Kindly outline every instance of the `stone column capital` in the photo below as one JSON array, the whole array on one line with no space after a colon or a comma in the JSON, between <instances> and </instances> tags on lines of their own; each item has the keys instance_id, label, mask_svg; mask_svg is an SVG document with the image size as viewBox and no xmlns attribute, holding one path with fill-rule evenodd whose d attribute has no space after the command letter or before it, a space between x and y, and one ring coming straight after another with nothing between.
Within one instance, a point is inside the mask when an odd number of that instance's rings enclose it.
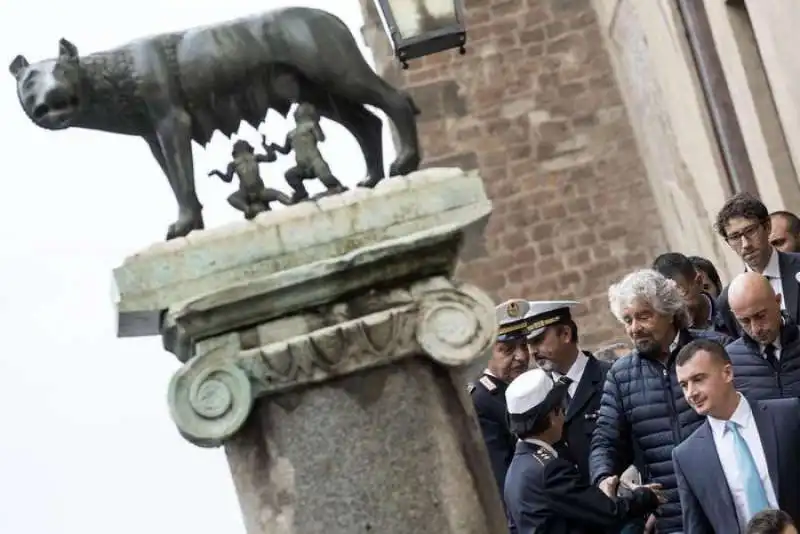
<instances>
[{"instance_id":1,"label":"stone column capital","mask_svg":"<svg viewBox=\"0 0 800 534\"><path fill-rule=\"evenodd\" d=\"M356 300L345 306L332 305L324 313L338 313L341 322L276 341L268 341L283 326L279 323L263 325L257 329L258 347L242 348L241 332L230 334L207 351L193 358L176 373L169 385L168 396L171 414L181 434L192 443L205 447L219 446L238 432L248 417L256 399L396 362L404 358L424 356L443 366L456 367L467 365L486 354L496 335L496 328L493 302L484 292L468 284L455 284L440 276ZM314 317L300 318L308 324L314 323ZM365 308L362 314L354 317L352 311Z\"/></svg>"}]
</instances>

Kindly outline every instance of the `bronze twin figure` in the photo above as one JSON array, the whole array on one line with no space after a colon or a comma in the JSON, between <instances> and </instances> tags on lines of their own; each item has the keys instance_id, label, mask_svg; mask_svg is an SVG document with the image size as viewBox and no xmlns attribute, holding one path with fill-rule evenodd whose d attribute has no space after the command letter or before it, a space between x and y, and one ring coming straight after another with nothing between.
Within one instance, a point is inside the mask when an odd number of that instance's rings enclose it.
<instances>
[{"instance_id":1,"label":"bronze twin figure","mask_svg":"<svg viewBox=\"0 0 800 534\"><path fill-rule=\"evenodd\" d=\"M277 201L287 206L310 198L303 182L308 179L319 179L327 189L323 195L340 193L347 190L332 174L328 165L319 151L317 144L325 140L319 121L319 116L312 104L302 103L297 106L294 116L296 125L289 133L283 146L267 144L266 136L262 136L262 144L265 154L256 154L254 147L244 140L237 140L233 146L232 159L225 172L213 169L208 176L216 176L229 184L236 175L239 179L239 189L228 197L229 205L244 213L246 219L250 220L261 212L270 210L270 203ZM277 160L276 152L286 155L292 151L295 153L296 165L285 172L285 179L293 191L292 198L275 189L266 187L260 175L259 167L260 163L271 163Z\"/></svg>"},{"instance_id":2,"label":"bronze twin figure","mask_svg":"<svg viewBox=\"0 0 800 534\"><path fill-rule=\"evenodd\" d=\"M273 147L278 152L294 151L298 165L286 176L297 200L306 195L303 180L318 177L332 193L342 187L319 156L316 145L323 137L317 123L303 115L326 117L343 125L356 138L365 159L368 177L358 185L372 188L385 177L382 146L382 121L364 106L375 106L392 120L398 135L397 157L389 168L389 175L405 175L418 169L421 157L416 124L417 109L408 94L391 86L370 68L348 28L340 19L327 11L301 7L289 7L206 27L148 37L108 51L82 56L75 45L62 38L56 58L31 63L21 54L10 63L9 70L16 80L18 97L23 110L36 125L51 130L77 127L139 137L144 140L169 182L178 205L178 218L168 227L167 240L204 228L201 204L196 193L191 141L206 147L216 130L231 138L243 120L257 129L271 108L285 117L293 104L309 104L300 108L301 119L283 147ZM244 171L246 183L234 202L248 214L261 207L270 194L259 189L254 198L244 193L254 186L252 171ZM236 170L248 166L234 156Z\"/></svg>"}]
</instances>

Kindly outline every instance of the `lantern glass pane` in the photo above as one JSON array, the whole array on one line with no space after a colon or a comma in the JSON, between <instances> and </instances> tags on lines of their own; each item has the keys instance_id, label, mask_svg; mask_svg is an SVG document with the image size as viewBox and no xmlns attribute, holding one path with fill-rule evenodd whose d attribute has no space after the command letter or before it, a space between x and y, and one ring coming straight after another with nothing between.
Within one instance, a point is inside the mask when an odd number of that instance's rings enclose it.
<instances>
[{"instance_id":1,"label":"lantern glass pane","mask_svg":"<svg viewBox=\"0 0 800 534\"><path fill-rule=\"evenodd\" d=\"M456 26L458 23L456 5L457 0L387 0L401 39L409 39L430 33L442 28Z\"/></svg>"}]
</instances>

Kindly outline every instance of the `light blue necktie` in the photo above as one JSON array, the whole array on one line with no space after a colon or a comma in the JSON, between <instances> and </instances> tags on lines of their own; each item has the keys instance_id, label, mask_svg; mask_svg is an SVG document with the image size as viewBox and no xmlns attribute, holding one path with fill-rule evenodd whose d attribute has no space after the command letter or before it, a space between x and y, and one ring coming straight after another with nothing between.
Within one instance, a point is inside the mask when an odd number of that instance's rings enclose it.
<instances>
[{"instance_id":1,"label":"light blue necktie","mask_svg":"<svg viewBox=\"0 0 800 534\"><path fill-rule=\"evenodd\" d=\"M726 429L732 433L737 464L742 477L749 514L748 520L757 513L765 509L769 508L769 504L766 492L757 469L755 461L751 452L746 442L741 435L739 431L739 424L729 421L726 424Z\"/></svg>"}]
</instances>

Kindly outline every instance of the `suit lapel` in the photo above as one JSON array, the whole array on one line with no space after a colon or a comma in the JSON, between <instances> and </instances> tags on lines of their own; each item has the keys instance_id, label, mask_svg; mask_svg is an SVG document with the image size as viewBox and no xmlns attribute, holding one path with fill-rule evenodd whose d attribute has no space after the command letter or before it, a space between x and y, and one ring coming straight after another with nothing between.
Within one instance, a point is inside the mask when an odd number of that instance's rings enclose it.
<instances>
[{"instance_id":1,"label":"suit lapel","mask_svg":"<svg viewBox=\"0 0 800 534\"><path fill-rule=\"evenodd\" d=\"M766 405L760 405L751 403L751 408L753 415L759 434L767 464L770 477L776 496L780 495L779 482L780 469L779 462L779 445L775 425L772 420Z\"/></svg>"},{"instance_id":2,"label":"suit lapel","mask_svg":"<svg viewBox=\"0 0 800 534\"><path fill-rule=\"evenodd\" d=\"M786 309L790 317L794 318L798 318L798 306L800 303L800 283L795 277L800 269L798 265L793 260L791 256L778 252L779 264L781 275L781 282L783 290Z\"/></svg>"},{"instance_id":3,"label":"suit lapel","mask_svg":"<svg viewBox=\"0 0 800 534\"><path fill-rule=\"evenodd\" d=\"M699 440L690 457L695 463L688 463L686 474L690 473L699 478L700 484L704 481L711 486L709 495L722 497L723 504L731 513L733 523L738 525L733 499L717 452L710 424L706 420L699 428L694 436ZM727 516L726 512L721 511L721 516Z\"/></svg>"},{"instance_id":4,"label":"suit lapel","mask_svg":"<svg viewBox=\"0 0 800 534\"><path fill-rule=\"evenodd\" d=\"M588 359L584 371L578 384L574 395L569 405L565 418L568 423L574 416L582 410L596 392L602 392L605 377L602 372L597 360L589 353L585 353Z\"/></svg>"}]
</instances>

